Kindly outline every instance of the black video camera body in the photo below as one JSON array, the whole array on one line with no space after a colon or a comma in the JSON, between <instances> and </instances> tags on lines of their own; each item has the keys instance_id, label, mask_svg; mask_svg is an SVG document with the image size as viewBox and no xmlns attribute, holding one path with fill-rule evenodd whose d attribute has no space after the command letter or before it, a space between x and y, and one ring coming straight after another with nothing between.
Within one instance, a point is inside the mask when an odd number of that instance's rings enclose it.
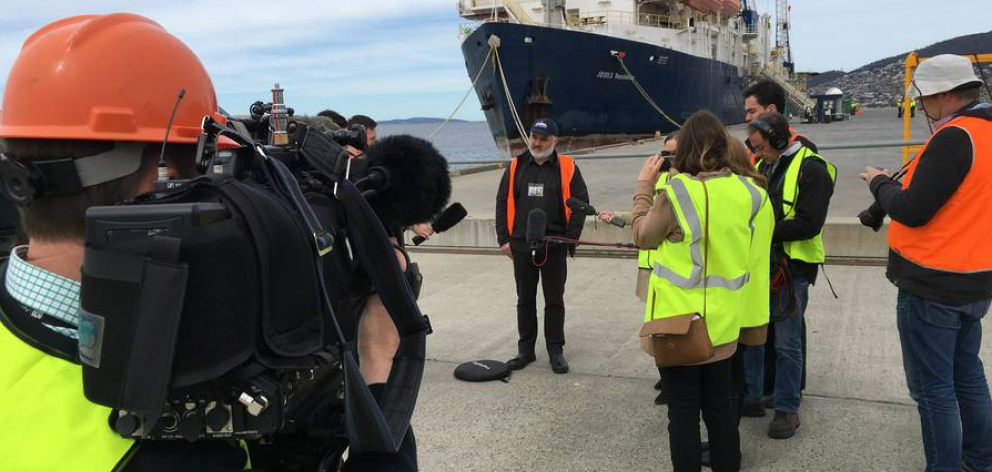
<instances>
[{"instance_id":1,"label":"black video camera body","mask_svg":"<svg viewBox=\"0 0 992 472\"><path fill-rule=\"evenodd\" d=\"M395 451L406 432L423 371L424 341L429 328L399 267L385 231L365 196L388 193L388 171L371 166L360 172L352 172L351 156L336 139L355 145L358 132L332 133L277 119L263 132L260 118L221 124L206 117L198 149L198 166L208 174L116 206L89 208L86 217L86 245L82 272L80 342L85 394L89 400L115 410L114 427L124 437L158 440L253 439L303 431L325 433L327 442L342 450L348 442L355 451ZM402 337L394 366L402 385L387 384L383 409L373 400L358 370L352 341L344 337L336 311L342 304L342 286L355 270L364 272L385 304ZM241 146L215 151L218 138L224 135ZM273 116L285 106L270 106Z\"/></svg>"}]
</instances>

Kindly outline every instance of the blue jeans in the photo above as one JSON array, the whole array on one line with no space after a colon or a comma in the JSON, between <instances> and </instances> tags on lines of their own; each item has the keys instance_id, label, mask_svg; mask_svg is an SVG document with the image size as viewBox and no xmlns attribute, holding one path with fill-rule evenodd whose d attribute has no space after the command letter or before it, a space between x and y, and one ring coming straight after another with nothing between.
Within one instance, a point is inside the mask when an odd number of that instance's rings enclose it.
<instances>
[{"instance_id":1,"label":"blue jeans","mask_svg":"<svg viewBox=\"0 0 992 472\"><path fill-rule=\"evenodd\" d=\"M793 413L799 412L803 362L802 353L802 343L803 321L808 303L808 295L809 281L801 277L794 277L793 282L799 305L797 315L788 320L774 323L776 356L775 388L773 395L773 406L777 410ZM764 346L745 346L743 352L747 387L747 392L744 398L745 402L752 403L760 402L764 393Z\"/></svg>"},{"instance_id":2,"label":"blue jeans","mask_svg":"<svg viewBox=\"0 0 992 472\"><path fill-rule=\"evenodd\" d=\"M986 314L992 300L985 300L964 305L947 305L920 297L899 289L897 307L897 317L906 377L910 395L917 404L920 417L928 472L960 471L963 465L974 471L992 471L992 400L979 354L982 334L981 319Z\"/></svg>"}]
</instances>

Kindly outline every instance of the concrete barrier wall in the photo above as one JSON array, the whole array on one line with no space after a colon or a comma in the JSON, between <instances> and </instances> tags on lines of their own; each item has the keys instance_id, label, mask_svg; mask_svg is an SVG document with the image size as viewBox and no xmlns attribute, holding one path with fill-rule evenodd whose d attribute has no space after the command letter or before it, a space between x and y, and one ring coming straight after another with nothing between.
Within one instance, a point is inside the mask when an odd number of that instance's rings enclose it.
<instances>
[{"instance_id":1,"label":"concrete barrier wall","mask_svg":"<svg viewBox=\"0 0 992 472\"><path fill-rule=\"evenodd\" d=\"M824 228L823 237L828 257L837 258L883 258L887 257L886 226L880 232L876 233L861 225L856 218L829 218ZM496 248L495 223L492 218L467 218L449 231L434 236L422 245L422 247ZM603 223L589 216L586 221L581 239L592 242L633 244L631 227L621 228ZM583 246L583 252L609 251L611 249L589 246ZM408 231L407 241L414 235Z\"/></svg>"}]
</instances>

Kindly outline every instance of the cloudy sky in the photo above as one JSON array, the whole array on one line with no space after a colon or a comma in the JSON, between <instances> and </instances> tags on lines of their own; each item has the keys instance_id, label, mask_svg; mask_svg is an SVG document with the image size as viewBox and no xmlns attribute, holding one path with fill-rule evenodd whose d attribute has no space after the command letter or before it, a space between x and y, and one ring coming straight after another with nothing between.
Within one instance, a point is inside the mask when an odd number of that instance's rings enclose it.
<instances>
[{"instance_id":1,"label":"cloudy sky","mask_svg":"<svg viewBox=\"0 0 992 472\"><path fill-rule=\"evenodd\" d=\"M181 0L159 1L135 0L35 0L24 2L7 2L0 17L0 69L5 77L24 39L34 30L55 19L76 14L128 11L152 17L196 51L212 76L222 106L233 113L242 113L253 100L266 99L274 81L286 88L287 102L303 113L314 113L329 107L346 114L364 113L383 119L416 116L447 116L470 85L459 50L456 0ZM868 62L959 35L991 30L985 0L792 0L792 39L798 70L854 69ZM474 93L458 117L465 119L482 119ZM773 0L755 0L760 11L767 11Z\"/></svg>"}]
</instances>

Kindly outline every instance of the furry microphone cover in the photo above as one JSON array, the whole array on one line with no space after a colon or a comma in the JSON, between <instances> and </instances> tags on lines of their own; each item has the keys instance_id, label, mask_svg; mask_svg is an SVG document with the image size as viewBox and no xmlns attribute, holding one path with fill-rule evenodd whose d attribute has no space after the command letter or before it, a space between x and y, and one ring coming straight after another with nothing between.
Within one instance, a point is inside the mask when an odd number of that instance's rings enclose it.
<instances>
[{"instance_id":1,"label":"furry microphone cover","mask_svg":"<svg viewBox=\"0 0 992 472\"><path fill-rule=\"evenodd\" d=\"M447 161L431 143L423 139L407 135L395 135L380 139L366 151L369 166L385 168L389 174L388 185L367 199L377 215L385 222L405 226L432 221L437 214L441 212L449 200L451 192L451 184Z\"/></svg>"}]
</instances>

